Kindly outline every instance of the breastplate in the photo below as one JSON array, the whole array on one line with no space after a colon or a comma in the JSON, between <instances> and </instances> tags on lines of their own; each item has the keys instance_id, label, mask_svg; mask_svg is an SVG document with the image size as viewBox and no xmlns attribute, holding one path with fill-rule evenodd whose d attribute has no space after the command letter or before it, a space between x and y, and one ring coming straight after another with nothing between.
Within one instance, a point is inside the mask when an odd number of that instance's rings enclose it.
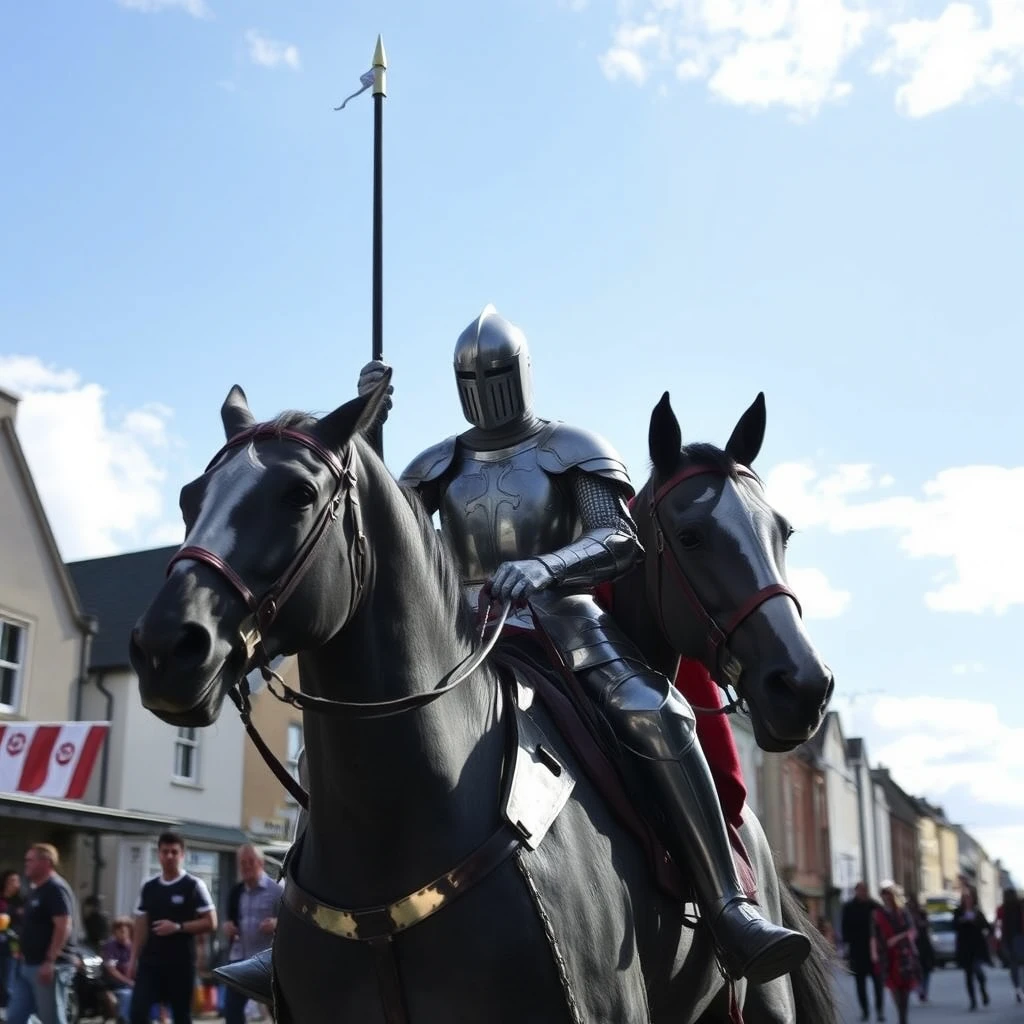
<instances>
[{"instance_id":1,"label":"breastplate","mask_svg":"<svg viewBox=\"0 0 1024 1024\"><path fill-rule=\"evenodd\" d=\"M504 562L552 552L574 540L579 532L579 518L564 479L549 475L538 463L537 448L544 436L543 432L514 446L491 452L470 452L461 447L456 456L456 467L443 494L439 510L442 528L466 585L483 582Z\"/></svg>"}]
</instances>

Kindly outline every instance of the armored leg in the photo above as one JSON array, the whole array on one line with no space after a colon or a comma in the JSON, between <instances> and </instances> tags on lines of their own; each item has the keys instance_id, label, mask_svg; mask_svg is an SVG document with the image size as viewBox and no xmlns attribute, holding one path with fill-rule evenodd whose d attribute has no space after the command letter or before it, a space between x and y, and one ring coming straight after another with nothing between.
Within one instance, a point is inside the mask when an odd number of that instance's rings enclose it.
<instances>
[{"instance_id":1,"label":"armored leg","mask_svg":"<svg viewBox=\"0 0 1024 1024\"><path fill-rule=\"evenodd\" d=\"M656 799L666 819L663 838L674 858L688 870L698 894L698 902L718 948L724 969L734 978L745 977L758 985L793 971L811 952L808 937L767 921L743 890L736 871L732 851L711 773L697 739L694 712L665 677L649 668L640 653L611 618L588 597L579 595L534 603L535 612L554 643L616 735L640 773L655 789Z\"/></svg>"}]
</instances>

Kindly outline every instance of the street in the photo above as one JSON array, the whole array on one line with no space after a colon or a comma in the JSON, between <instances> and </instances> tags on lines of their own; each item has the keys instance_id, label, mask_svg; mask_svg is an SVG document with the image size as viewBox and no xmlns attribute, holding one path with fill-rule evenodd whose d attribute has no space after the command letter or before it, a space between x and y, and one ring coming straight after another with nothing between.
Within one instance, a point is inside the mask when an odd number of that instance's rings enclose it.
<instances>
[{"instance_id":1,"label":"street","mask_svg":"<svg viewBox=\"0 0 1024 1024\"><path fill-rule=\"evenodd\" d=\"M967 995L962 972L953 968L933 972L928 1004L921 1004L915 995L911 1004L909 1017L913 1023L958 1022L984 1021L990 1024L1024 1023L1024 1005L1016 1003L1008 971L1001 968L988 971L988 988L991 1001L987 1008L980 1004L977 1013L969 1012ZM854 979L849 974L841 973L837 978L843 1024L854 1024L861 1019L856 997ZM887 1021L894 1024L897 1018L890 994L886 993L885 1013Z\"/></svg>"}]
</instances>

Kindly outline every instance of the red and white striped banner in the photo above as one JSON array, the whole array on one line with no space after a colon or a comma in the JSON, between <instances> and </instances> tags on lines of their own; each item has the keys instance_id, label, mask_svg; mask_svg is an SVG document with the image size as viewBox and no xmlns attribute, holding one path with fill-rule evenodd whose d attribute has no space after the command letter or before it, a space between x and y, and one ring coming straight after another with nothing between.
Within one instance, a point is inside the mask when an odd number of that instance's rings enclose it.
<instances>
[{"instance_id":1,"label":"red and white striped banner","mask_svg":"<svg viewBox=\"0 0 1024 1024\"><path fill-rule=\"evenodd\" d=\"M28 793L41 797L67 799L79 799L84 795L98 754L109 728L106 722L66 722L60 723L0 722L0 793Z\"/></svg>"}]
</instances>

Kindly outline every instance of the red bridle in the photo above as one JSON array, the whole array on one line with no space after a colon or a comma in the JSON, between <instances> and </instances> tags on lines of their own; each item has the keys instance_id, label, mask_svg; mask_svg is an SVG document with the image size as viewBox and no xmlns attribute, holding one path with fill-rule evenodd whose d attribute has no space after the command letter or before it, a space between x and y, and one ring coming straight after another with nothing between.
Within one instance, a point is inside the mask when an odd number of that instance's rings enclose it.
<instances>
[{"instance_id":1,"label":"red bridle","mask_svg":"<svg viewBox=\"0 0 1024 1024\"><path fill-rule=\"evenodd\" d=\"M801 605L793 591L783 583L775 583L761 588L744 601L729 617L723 625L708 611L686 573L672 544L665 542L665 532L660 513L660 507L665 498L684 482L700 475L727 476L726 470L708 464L693 464L682 469L651 494L648 500L648 510L656 538L658 557L647 561L646 573L649 603L656 609L662 633L668 638L669 634L665 621L663 597L664 579L662 567L666 562L676 582L702 623L705 630L712 675L719 667L728 684L737 689L743 669L742 662L729 650L729 641L740 625L768 600L777 596L785 596L793 600L801 617ZM756 480L757 476L745 467L738 466L735 471L741 476Z\"/></svg>"}]
</instances>

